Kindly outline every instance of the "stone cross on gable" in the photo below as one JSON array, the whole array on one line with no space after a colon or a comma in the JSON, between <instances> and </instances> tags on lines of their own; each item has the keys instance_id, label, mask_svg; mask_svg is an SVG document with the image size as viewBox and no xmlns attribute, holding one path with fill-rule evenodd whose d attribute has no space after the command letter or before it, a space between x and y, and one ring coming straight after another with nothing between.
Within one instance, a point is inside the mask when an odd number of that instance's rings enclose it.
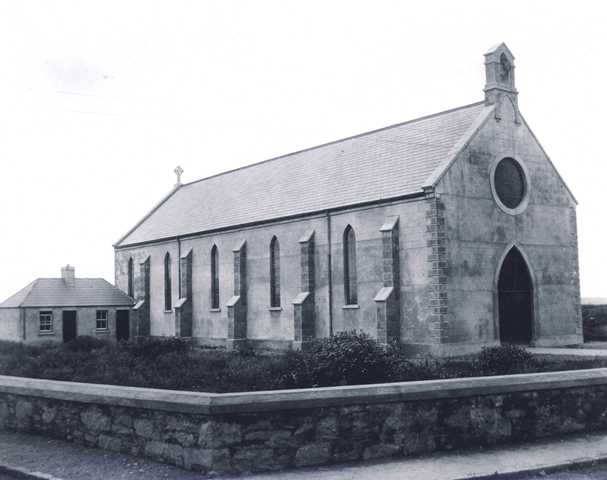
<instances>
[{"instance_id":1,"label":"stone cross on gable","mask_svg":"<svg viewBox=\"0 0 607 480\"><path fill-rule=\"evenodd\" d=\"M177 177L177 181L175 185L176 186L182 185L181 184L181 175L182 175L184 171L181 166L177 166L174 170L174 174L175 173Z\"/></svg>"}]
</instances>

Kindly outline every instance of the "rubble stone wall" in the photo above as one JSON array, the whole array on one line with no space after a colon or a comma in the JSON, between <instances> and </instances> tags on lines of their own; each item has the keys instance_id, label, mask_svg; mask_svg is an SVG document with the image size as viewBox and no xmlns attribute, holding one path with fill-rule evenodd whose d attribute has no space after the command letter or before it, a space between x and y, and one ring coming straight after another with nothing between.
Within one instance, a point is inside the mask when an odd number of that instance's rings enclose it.
<instances>
[{"instance_id":1,"label":"rubble stone wall","mask_svg":"<svg viewBox=\"0 0 607 480\"><path fill-rule=\"evenodd\" d=\"M0 376L0 429L39 433L95 447L142 456L204 473L233 473L267 471L370 459L410 456L465 447L486 446L513 441L525 441L557 434L593 431L607 428L607 368L577 371L433 381L239 394L210 394L75 383Z\"/></svg>"}]
</instances>

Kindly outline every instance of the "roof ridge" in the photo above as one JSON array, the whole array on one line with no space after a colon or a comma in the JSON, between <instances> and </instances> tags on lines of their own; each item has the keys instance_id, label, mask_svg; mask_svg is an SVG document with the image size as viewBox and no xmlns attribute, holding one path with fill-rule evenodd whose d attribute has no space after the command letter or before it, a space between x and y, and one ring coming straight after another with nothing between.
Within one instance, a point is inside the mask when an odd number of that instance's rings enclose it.
<instances>
[{"instance_id":1,"label":"roof ridge","mask_svg":"<svg viewBox=\"0 0 607 480\"><path fill-rule=\"evenodd\" d=\"M408 124L464 109L479 105L484 104L484 100L430 114L394 124L364 132L328 142L294 151L289 153L256 162L221 172L186 183L180 186L185 187L207 180L266 163L301 153L306 152L327 146L332 145L349 140L362 137ZM131 232L129 232L120 239L116 244L117 245L128 236ZM169 195L157 205L156 209L170 197ZM132 229L135 230L139 224ZM148 216L154 212L152 211Z\"/></svg>"}]
</instances>

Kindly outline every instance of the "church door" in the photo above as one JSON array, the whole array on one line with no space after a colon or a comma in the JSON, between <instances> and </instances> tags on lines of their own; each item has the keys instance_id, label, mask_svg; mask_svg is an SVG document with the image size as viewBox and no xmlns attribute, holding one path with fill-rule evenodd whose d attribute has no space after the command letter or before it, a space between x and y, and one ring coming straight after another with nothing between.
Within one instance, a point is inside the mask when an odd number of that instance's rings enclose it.
<instances>
[{"instance_id":1,"label":"church door","mask_svg":"<svg viewBox=\"0 0 607 480\"><path fill-rule=\"evenodd\" d=\"M525 260L517 248L513 247L508 253L502 265L498 282L499 326L500 339L502 343L530 344L532 337L533 319L534 315L533 308L533 287L531 277Z\"/></svg>"}]
</instances>

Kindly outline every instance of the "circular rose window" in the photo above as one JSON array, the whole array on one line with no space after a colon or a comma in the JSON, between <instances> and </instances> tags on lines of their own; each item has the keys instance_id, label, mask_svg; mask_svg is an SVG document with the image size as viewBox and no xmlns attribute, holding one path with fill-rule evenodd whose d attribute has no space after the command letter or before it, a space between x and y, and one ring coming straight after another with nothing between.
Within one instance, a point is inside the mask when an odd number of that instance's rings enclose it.
<instances>
[{"instance_id":1,"label":"circular rose window","mask_svg":"<svg viewBox=\"0 0 607 480\"><path fill-rule=\"evenodd\" d=\"M515 160L511 158L504 158L496 165L493 177L493 182L494 192L498 200L505 208L513 211L521 207L526 196L527 184L524 170L520 164ZM510 212L514 214L519 212Z\"/></svg>"}]
</instances>

